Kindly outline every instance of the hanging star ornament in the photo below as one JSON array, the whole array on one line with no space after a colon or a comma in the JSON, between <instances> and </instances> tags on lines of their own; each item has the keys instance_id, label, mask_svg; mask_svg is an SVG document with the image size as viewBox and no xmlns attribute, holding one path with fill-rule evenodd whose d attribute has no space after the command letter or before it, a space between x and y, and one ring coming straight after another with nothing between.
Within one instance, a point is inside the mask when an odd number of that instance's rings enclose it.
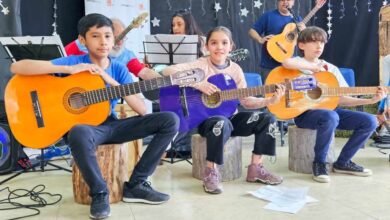
<instances>
[{"instance_id":1,"label":"hanging star ornament","mask_svg":"<svg viewBox=\"0 0 390 220\"><path fill-rule=\"evenodd\" d=\"M242 8L244 9L241 9L241 16L243 16L247 17L247 16L249 12L246 8Z\"/></svg>"},{"instance_id":2,"label":"hanging star ornament","mask_svg":"<svg viewBox=\"0 0 390 220\"><path fill-rule=\"evenodd\" d=\"M2 2L2 0L0 0L0 7L2 8L1 12L5 15L8 15L9 13L9 11L8 7L5 7Z\"/></svg>"},{"instance_id":3,"label":"hanging star ornament","mask_svg":"<svg viewBox=\"0 0 390 220\"><path fill-rule=\"evenodd\" d=\"M388 1L386 0L383 1L383 6L387 5L388 3Z\"/></svg>"},{"instance_id":4,"label":"hanging star ornament","mask_svg":"<svg viewBox=\"0 0 390 220\"><path fill-rule=\"evenodd\" d=\"M216 12L217 14L218 12L218 11L222 9L219 2L217 3L215 3L214 9Z\"/></svg>"},{"instance_id":5,"label":"hanging star ornament","mask_svg":"<svg viewBox=\"0 0 390 220\"><path fill-rule=\"evenodd\" d=\"M262 5L262 2L260 0L256 0L255 2L254 0L254 7L260 9Z\"/></svg>"},{"instance_id":6,"label":"hanging star ornament","mask_svg":"<svg viewBox=\"0 0 390 220\"><path fill-rule=\"evenodd\" d=\"M160 20L158 19L156 18L158 17L154 17L153 21L152 19L151 22L153 26L153 27L158 26L159 27Z\"/></svg>"}]
</instances>

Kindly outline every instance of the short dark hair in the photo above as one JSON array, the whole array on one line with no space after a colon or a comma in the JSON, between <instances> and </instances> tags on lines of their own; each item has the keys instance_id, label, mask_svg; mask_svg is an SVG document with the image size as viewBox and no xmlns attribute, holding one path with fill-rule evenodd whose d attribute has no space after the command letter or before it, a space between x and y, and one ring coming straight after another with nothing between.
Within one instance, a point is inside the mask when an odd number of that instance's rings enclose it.
<instances>
[{"instance_id":1,"label":"short dark hair","mask_svg":"<svg viewBox=\"0 0 390 220\"><path fill-rule=\"evenodd\" d=\"M180 17L184 20L185 26L185 34L190 35L196 35L203 36L203 34L201 30L195 20L190 11L191 10L185 9L181 9L183 10L179 10L174 13L171 20L172 21L174 17ZM173 34L172 24L171 27L171 34Z\"/></svg>"},{"instance_id":2,"label":"short dark hair","mask_svg":"<svg viewBox=\"0 0 390 220\"><path fill-rule=\"evenodd\" d=\"M301 31L298 37L297 42L300 43L304 43L320 41L324 43L327 43L327 35L325 31L321 28L316 26L310 26L312 27L308 27Z\"/></svg>"},{"instance_id":3,"label":"short dark hair","mask_svg":"<svg viewBox=\"0 0 390 220\"><path fill-rule=\"evenodd\" d=\"M93 14L89 14L81 18L78 23L78 34L85 38L86 34L90 28L95 26L98 28L106 26L107 27L111 27L112 31L113 29L113 24L111 20L105 16L101 14L95 13L91 13Z\"/></svg>"}]
</instances>

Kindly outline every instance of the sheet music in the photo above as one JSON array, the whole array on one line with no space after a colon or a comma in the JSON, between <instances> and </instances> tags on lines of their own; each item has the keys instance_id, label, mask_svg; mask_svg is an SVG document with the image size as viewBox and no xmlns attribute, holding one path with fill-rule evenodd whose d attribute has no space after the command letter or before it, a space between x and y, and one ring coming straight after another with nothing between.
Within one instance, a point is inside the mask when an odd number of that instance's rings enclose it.
<instances>
[{"instance_id":1,"label":"sheet music","mask_svg":"<svg viewBox=\"0 0 390 220\"><path fill-rule=\"evenodd\" d=\"M155 35L146 35L144 43L145 48L145 52L148 59L148 63L153 64L168 64L166 65L188 62L195 61L198 57L198 46L199 39L198 35L182 35L160 34ZM170 59L172 54L172 63Z\"/></svg>"}]
</instances>

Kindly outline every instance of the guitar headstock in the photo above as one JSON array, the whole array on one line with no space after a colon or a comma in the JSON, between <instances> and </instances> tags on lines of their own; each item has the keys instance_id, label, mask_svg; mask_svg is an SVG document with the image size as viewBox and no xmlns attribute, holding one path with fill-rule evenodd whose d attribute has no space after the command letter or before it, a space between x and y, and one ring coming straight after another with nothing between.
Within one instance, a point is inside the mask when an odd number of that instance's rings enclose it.
<instances>
[{"instance_id":1,"label":"guitar headstock","mask_svg":"<svg viewBox=\"0 0 390 220\"><path fill-rule=\"evenodd\" d=\"M173 84L181 86L185 86L191 84L193 84L199 82L203 80L205 76L205 74L203 70L199 68L194 68L196 69L192 69L184 71L177 72L171 75L170 76Z\"/></svg>"},{"instance_id":2,"label":"guitar headstock","mask_svg":"<svg viewBox=\"0 0 390 220\"><path fill-rule=\"evenodd\" d=\"M230 51L229 58L234 62L235 62L239 61L244 60L249 57L249 50L244 48L240 48L240 49L235 50L231 52Z\"/></svg>"},{"instance_id":3,"label":"guitar headstock","mask_svg":"<svg viewBox=\"0 0 390 220\"><path fill-rule=\"evenodd\" d=\"M148 12L144 12L142 13L134 19L133 20L131 23L131 27L133 28L137 28L143 24L145 20L148 16L149 15Z\"/></svg>"},{"instance_id":4,"label":"guitar headstock","mask_svg":"<svg viewBox=\"0 0 390 220\"><path fill-rule=\"evenodd\" d=\"M304 90L308 90L315 89L317 86L317 82L314 76L301 76L303 77L298 77L294 79L291 81L291 85L292 89L297 91Z\"/></svg>"},{"instance_id":5,"label":"guitar headstock","mask_svg":"<svg viewBox=\"0 0 390 220\"><path fill-rule=\"evenodd\" d=\"M317 0L316 2L316 6L314 7L321 8L326 2L326 0Z\"/></svg>"},{"instance_id":6,"label":"guitar headstock","mask_svg":"<svg viewBox=\"0 0 390 220\"><path fill-rule=\"evenodd\" d=\"M115 38L115 44L119 44L117 43L122 40L130 30L140 27L144 22L148 16L149 15L148 12L144 12L142 13L134 19L133 20L127 28Z\"/></svg>"}]
</instances>

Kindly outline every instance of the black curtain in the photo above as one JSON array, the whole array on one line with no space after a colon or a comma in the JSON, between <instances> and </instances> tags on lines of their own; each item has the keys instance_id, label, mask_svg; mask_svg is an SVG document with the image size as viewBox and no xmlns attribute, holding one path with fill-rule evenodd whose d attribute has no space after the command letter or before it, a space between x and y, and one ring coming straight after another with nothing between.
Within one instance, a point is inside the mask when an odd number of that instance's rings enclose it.
<instances>
[{"instance_id":1,"label":"black curtain","mask_svg":"<svg viewBox=\"0 0 390 220\"><path fill-rule=\"evenodd\" d=\"M379 11L383 1L371 1L370 6L367 1L357 1L356 8L354 6L355 1L339 1L331 0L332 20L332 28L333 32L329 41L325 47L323 58L339 67L344 67L351 68L355 71L356 86L368 86L379 85L379 56L378 33ZM327 30L327 5L325 5L323 10L318 13L316 21L317 25ZM343 7L341 2L344 2L344 18L342 11Z\"/></svg>"},{"instance_id":2,"label":"black curtain","mask_svg":"<svg viewBox=\"0 0 390 220\"><path fill-rule=\"evenodd\" d=\"M20 0L2 0L2 4L4 8L0 8L0 37L16 36L20 36L22 33L21 29L20 8ZM9 68L11 61L8 56L4 48L0 44L0 101L4 101L4 90L7 83L12 76L9 70Z\"/></svg>"},{"instance_id":3,"label":"black curtain","mask_svg":"<svg viewBox=\"0 0 390 220\"><path fill-rule=\"evenodd\" d=\"M52 35L54 19L53 15L54 11L53 7L54 5L54 0L21 0L21 14L23 35L40 36L47 36ZM77 26L78 21L85 13L84 0L57 0L57 33L59 34L64 46L78 37Z\"/></svg>"},{"instance_id":4,"label":"black curtain","mask_svg":"<svg viewBox=\"0 0 390 220\"><path fill-rule=\"evenodd\" d=\"M379 80L378 65L378 16L382 1L372 1L368 6L368 0L356 0L357 16L354 6L355 1L349 0L328 0L332 5L332 28L333 32L329 42L326 46L323 56L324 59L340 67L348 67L355 70L356 85L378 85ZM155 16L162 21L158 27L151 26L151 34L169 33L172 13L179 9L189 8L202 29L204 33L216 25L223 25L228 27L232 30L237 48L246 48L250 50L250 58L239 62L245 72L259 72L260 46L248 37L247 31L261 14L276 7L276 0L261 0L262 6L255 9L253 0L220 0L221 10L215 14L214 6L216 1L200 0L168 0L164 1L158 0L150 0L151 21ZM3 0L4 5L21 4L21 16L23 35L51 35L53 30L53 6L54 0ZM57 23L58 27L57 31L65 45L77 37L77 22L84 14L84 0L57 0ZM294 12L303 17L309 12L315 1L295 0ZM327 5L325 5L309 23L315 24L327 30ZM7 35L20 35L20 26L16 19L11 28L19 29L19 33ZM247 16L240 16L240 10L245 7L249 12ZM8 31L3 24L5 19L0 19L1 31ZM340 18L344 2L344 17Z\"/></svg>"}]
</instances>

